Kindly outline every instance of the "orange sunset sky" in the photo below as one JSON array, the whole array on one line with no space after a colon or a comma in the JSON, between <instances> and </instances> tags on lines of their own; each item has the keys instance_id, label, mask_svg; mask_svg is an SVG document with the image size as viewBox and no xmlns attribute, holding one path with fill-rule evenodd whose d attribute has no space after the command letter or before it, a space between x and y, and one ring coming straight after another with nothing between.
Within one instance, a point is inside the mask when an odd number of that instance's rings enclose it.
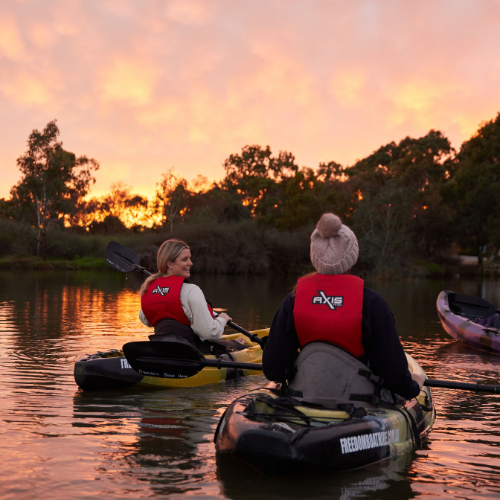
<instances>
[{"instance_id":1,"label":"orange sunset sky","mask_svg":"<svg viewBox=\"0 0 500 500\"><path fill-rule=\"evenodd\" d=\"M0 0L0 197L6 197L20 176L15 161L25 150L28 134L56 117L65 149L97 159L101 166L92 195L107 193L112 182L123 181L139 194L152 195L163 172L172 167L189 181L200 173L214 181L224 176L223 160L248 144L270 145L273 151L293 151L300 166L317 167L319 162L336 161L347 166L385 143L426 134L431 127L442 131L457 148L476 131L480 122L494 118L500 110L500 0L123 0Z\"/></svg>"}]
</instances>

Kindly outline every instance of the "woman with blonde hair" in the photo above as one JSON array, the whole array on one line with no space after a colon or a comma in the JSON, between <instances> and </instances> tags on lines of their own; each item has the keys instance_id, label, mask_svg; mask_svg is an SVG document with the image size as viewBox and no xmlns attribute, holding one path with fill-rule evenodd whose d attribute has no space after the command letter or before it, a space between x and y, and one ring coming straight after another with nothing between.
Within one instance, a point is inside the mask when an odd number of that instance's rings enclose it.
<instances>
[{"instance_id":1,"label":"woman with blonde hair","mask_svg":"<svg viewBox=\"0 0 500 500\"><path fill-rule=\"evenodd\" d=\"M160 341L169 341L186 343L199 349L204 341L218 341L223 333L225 324L232 319L224 312L215 318L211 307L207 302L201 288L185 281L189 278L192 265L190 247L184 242L177 239L171 239L164 242L158 250L157 259L158 272L147 278L140 289L141 303L140 319L147 327L154 327L154 335L149 336L151 340Z\"/></svg>"}]
</instances>

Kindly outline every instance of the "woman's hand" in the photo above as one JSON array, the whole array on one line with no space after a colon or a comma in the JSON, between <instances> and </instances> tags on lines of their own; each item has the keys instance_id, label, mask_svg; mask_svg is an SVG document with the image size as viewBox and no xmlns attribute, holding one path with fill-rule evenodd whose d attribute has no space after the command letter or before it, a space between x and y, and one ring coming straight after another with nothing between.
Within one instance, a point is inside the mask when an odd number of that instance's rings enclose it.
<instances>
[{"instance_id":1,"label":"woman's hand","mask_svg":"<svg viewBox=\"0 0 500 500\"><path fill-rule=\"evenodd\" d=\"M421 390L423 386L425 381L427 378L425 374L421 373L412 373L411 376L413 380L417 382L420 388Z\"/></svg>"},{"instance_id":2,"label":"woman's hand","mask_svg":"<svg viewBox=\"0 0 500 500\"><path fill-rule=\"evenodd\" d=\"M219 318L220 317L226 320L226 322L231 321L232 321L232 318L227 315L227 314L223 312L219 314Z\"/></svg>"}]
</instances>

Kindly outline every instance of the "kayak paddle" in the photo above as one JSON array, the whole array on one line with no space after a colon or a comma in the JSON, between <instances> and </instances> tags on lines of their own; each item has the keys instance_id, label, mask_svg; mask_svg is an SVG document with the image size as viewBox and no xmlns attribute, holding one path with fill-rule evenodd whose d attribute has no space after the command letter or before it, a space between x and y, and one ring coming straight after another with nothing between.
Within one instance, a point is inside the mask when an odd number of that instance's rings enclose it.
<instances>
[{"instance_id":1,"label":"kayak paddle","mask_svg":"<svg viewBox=\"0 0 500 500\"><path fill-rule=\"evenodd\" d=\"M206 359L200 351L190 345L177 342L170 342L146 341L144 342L131 342L124 345L123 350L128 362L134 370L144 375L165 378L186 378L194 375L206 367L246 369L258 371L262 371L262 364L227 361L216 359ZM465 383L443 380L426 379L423 385L431 387L454 389L488 393L500 394L500 385L482 385L478 383Z\"/></svg>"},{"instance_id":2,"label":"kayak paddle","mask_svg":"<svg viewBox=\"0 0 500 500\"><path fill-rule=\"evenodd\" d=\"M476 392L480 392L500 394L500 385L481 385L478 383L464 383L444 380L440 380L426 379L423 385L430 387L436 387L453 389L466 390L471 390Z\"/></svg>"},{"instance_id":3,"label":"kayak paddle","mask_svg":"<svg viewBox=\"0 0 500 500\"><path fill-rule=\"evenodd\" d=\"M127 273L132 271L136 271L147 276L151 276L151 273L143 267L139 265L141 258L131 250L116 242L110 241L107 247L106 254L106 260L112 267L121 272Z\"/></svg>"},{"instance_id":4,"label":"kayak paddle","mask_svg":"<svg viewBox=\"0 0 500 500\"><path fill-rule=\"evenodd\" d=\"M106 260L112 267L121 272L127 273L133 271L149 276L152 274L139 264L140 260L139 256L131 250L116 242L110 241L106 251ZM257 343L262 347L265 345L263 340L259 336L248 331L231 321L227 321L227 325L246 336L253 342ZM219 315L216 312L215 318Z\"/></svg>"},{"instance_id":5,"label":"kayak paddle","mask_svg":"<svg viewBox=\"0 0 500 500\"><path fill-rule=\"evenodd\" d=\"M190 345L177 342L144 341L127 343L122 347L128 362L134 370L143 375L164 378L186 378L195 375L205 367L249 369L259 371L263 370L261 364L225 361L220 359L206 359L200 351Z\"/></svg>"},{"instance_id":6,"label":"kayak paddle","mask_svg":"<svg viewBox=\"0 0 500 500\"><path fill-rule=\"evenodd\" d=\"M480 318L487 318L496 313L500 313L500 310L496 309L495 306L481 298L450 292L448 295L448 302L450 310L454 313L471 319Z\"/></svg>"}]
</instances>

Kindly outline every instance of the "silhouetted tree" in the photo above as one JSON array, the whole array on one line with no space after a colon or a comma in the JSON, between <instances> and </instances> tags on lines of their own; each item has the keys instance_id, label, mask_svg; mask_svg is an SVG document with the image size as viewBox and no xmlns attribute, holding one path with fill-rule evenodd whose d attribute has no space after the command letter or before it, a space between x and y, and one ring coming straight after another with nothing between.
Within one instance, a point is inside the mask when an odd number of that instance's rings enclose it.
<instances>
[{"instance_id":1,"label":"silhouetted tree","mask_svg":"<svg viewBox=\"0 0 500 500\"><path fill-rule=\"evenodd\" d=\"M500 246L500 112L495 119L484 123L473 137L462 144L458 157L459 162L457 174L450 181L446 187L446 195L454 209L456 239L462 246L472 248L478 256L478 266L482 267L484 250L489 244Z\"/></svg>"},{"instance_id":2,"label":"silhouetted tree","mask_svg":"<svg viewBox=\"0 0 500 500\"><path fill-rule=\"evenodd\" d=\"M59 131L55 120L48 123L43 131L33 130L28 139L28 148L25 154L16 160L22 174L22 178L17 185L12 188L11 193L12 203L17 206L19 214L25 215L29 214L31 221L36 228L37 236L37 254L45 258L46 254L46 230L51 225L57 224L62 225L65 216L75 212L82 199L88 192L95 179L92 174L100 167L97 161L84 156L76 158L75 154L65 151L62 147L62 142L58 141Z\"/></svg>"},{"instance_id":3,"label":"silhouetted tree","mask_svg":"<svg viewBox=\"0 0 500 500\"><path fill-rule=\"evenodd\" d=\"M432 130L425 136L418 139L407 137L398 144L393 142L383 147L345 171L349 178L353 229L356 233L361 247L361 256L370 267L379 267L401 263L407 258L418 254L433 255L445 249L450 245L454 231L449 207L444 203L441 192L445 183L453 175L456 164L454 157L454 151L449 141L441 132Z\"/></svg>"},{"instance_id":4,"label":"silhouetted tree","mask_svg":"<svg viewBox=\"0 0 500 500\"><path fill-rule=\"evenodd\" d=\"M173 168L170 168L167 172L163 174L161 182L157 184L158 187L156 192L155 209L161 216L163 226L169 224L171 233L174 227L174 221L179 215L182 216L188 204L188 201L191 195L186 180L177 176Z\"/></svg>"},{"instance_id":5,"label":"silhouetted tree","mask_svg":"<svg viewBox=\"0 0 500 500\"><path fill-rule=\"evenodd\" d=\"M291 153L281 151L277 156L273 157L270 147L263 148L257 145L243 147L241 154L232 154L225 160L224 165L226 176L220 187L235 192L239 195L244 205L249 206L253 214L257 217L264 217L274 211L282 199L288 183L299 169L295 162L295 156Z\"/></svg>"}]
</instances>

